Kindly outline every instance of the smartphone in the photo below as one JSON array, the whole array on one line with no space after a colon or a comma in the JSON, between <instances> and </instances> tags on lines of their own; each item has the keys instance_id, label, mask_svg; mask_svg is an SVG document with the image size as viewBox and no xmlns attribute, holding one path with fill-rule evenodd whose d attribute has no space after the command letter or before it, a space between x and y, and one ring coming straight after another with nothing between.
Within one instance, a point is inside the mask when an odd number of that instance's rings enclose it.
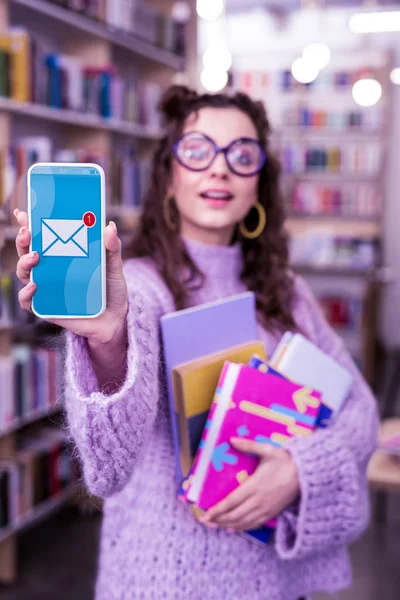
<instances>
[{"instance_id":1,"label":"smartphone","mask_svg":"<svg viewBox=\"0 0 400 600\"><path fill-rule=\"evenodd\" d=\"M31 234L31 251L38 252L40 259L38 265L31 270L31 279L37 287L32 303L32 309L35 315L42 318L95 318L102 314L106 307L105 252L103 239L105 223L105 177L103 169L98 164L84 163L36 163L29 168L27 178L29 227Z\"/></svg>"}]
</instances>

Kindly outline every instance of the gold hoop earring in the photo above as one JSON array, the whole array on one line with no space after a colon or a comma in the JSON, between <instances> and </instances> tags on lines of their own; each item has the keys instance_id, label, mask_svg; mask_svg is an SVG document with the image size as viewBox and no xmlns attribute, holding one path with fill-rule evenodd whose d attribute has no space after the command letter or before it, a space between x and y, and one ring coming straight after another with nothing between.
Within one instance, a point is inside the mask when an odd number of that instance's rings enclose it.
<instances>
[{"instance_id":1,"label":"gold hoop earring","mask_svg":"<svg viewBox=\"0 0 400 600\"><path fill-rule=\"evenodd\" d=\"M266 215L264 207L258 202L257 202L251 207L257 210L259 218L259 222L255 230L251 231L246 227L244 220L240 222L239 228L242 235L247 239L255 239L260 236L264 229L266 224Z\"/></svg>"},{"instance_id":2,"label":"gold hoop earring","mask_svg":"<svg viewBox=\"0 0 400 600\"><path fill-rule=\"evenodd\" d=\"M174 223L171 217L170 210L170 204L172 200L173 202L173 196L170 194L166 194L164 198L163 207L164 218L166 223L168 227L171 231L177 231L178 227L177 223Z\"/></svg>"}]
</instances>

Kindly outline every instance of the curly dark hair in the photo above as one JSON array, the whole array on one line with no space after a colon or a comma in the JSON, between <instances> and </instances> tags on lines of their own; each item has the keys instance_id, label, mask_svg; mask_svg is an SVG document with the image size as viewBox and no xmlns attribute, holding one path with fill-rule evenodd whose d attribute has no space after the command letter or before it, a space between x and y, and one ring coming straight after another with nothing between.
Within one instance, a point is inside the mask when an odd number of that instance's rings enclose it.
<instances>
[{"instance_id":1,"label":"curly dark hair","mask_svg":"<svg viewBox=\"0 0 400 600\"><path fill-rule=\"evenodd\" d=\"M292 315L293 279L288 268L288 257L287 238L283 228L285 218L283 201L279 189L280 166L278 160L270 153L268 139L271 130L263 104L252 100L245 94L198 94L187 87L174 85L165 92L160 107L166 121L166 134L159 142L153 158L150 185L145 197L137 234L127 252L128 257L150 257L154 260L161 275L172 294L177 310L187 306L190 293L202 285L206 274L202 273L189 255L178 231L172 231L166 224L163 209L163 204L170 179L173 156L171 148L181 134L188 116L204 107L225 108L236 108L248 115L256 127L259 139L267 154L267 161L259 176L258 199L266 211L267 221L263 233L256 239L250 240L243 237L237 227L234 240L239 240L242 249L243 263L241 278L249 290L255 293L257 309L260 321L270 331L297 328ZM251 231L257 227L258 218L255 210L250 212L246 219L246 225ZM178 223L179 217L176 207L171 207L171 218ZM183 281L181 273L188 274Z\"/></svg>"}]
</instances>

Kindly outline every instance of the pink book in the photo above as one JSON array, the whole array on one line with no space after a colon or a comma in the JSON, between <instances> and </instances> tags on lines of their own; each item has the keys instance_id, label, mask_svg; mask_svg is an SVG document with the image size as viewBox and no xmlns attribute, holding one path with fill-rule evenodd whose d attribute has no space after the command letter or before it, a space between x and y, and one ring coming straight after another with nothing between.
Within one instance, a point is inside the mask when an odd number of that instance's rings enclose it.
<instances>
[{"instance_id":1,"label":"pink book","mask_svg":"<svg viewBox=\"0 0 400 600\"><path fill-rule=\"evenodd\" d=\"M189 479L184 492L184 499L206 511L219 502L250 476L255 470L259 461L258 457L242 453L234 449L229 443L230 437L241 437L281 447L293 436L298 435L309 436L315 427L321 401L320 393L278 377L272 374L261 372L249 366L232 363L227 361L223 367L214 399Z\"/></svg>"}]
</instances>

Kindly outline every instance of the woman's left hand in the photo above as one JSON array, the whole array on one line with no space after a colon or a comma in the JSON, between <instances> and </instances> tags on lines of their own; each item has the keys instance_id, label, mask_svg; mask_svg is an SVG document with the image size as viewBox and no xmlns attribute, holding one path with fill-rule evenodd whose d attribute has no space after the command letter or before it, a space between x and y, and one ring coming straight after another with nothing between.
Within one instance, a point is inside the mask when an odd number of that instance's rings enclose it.
<instances>
[{"instance_id":1,"label":"woman's left hand","mask_svg":"<svg viewBox=\"0 0 400 600\"><path fill-rule=\"evenodd\" d=\"M297 469L289 452L271 445L240 438L232 438L230 442L234 448L242 452L259 456L260 462L255 472L236 489L224 499L212 508L200 519L202 523L212 527L219 527L237 531L253 530L263 525L271 519L276 517L296 500L300 493L300 487Z\"/></svg>"}]
</instances>

